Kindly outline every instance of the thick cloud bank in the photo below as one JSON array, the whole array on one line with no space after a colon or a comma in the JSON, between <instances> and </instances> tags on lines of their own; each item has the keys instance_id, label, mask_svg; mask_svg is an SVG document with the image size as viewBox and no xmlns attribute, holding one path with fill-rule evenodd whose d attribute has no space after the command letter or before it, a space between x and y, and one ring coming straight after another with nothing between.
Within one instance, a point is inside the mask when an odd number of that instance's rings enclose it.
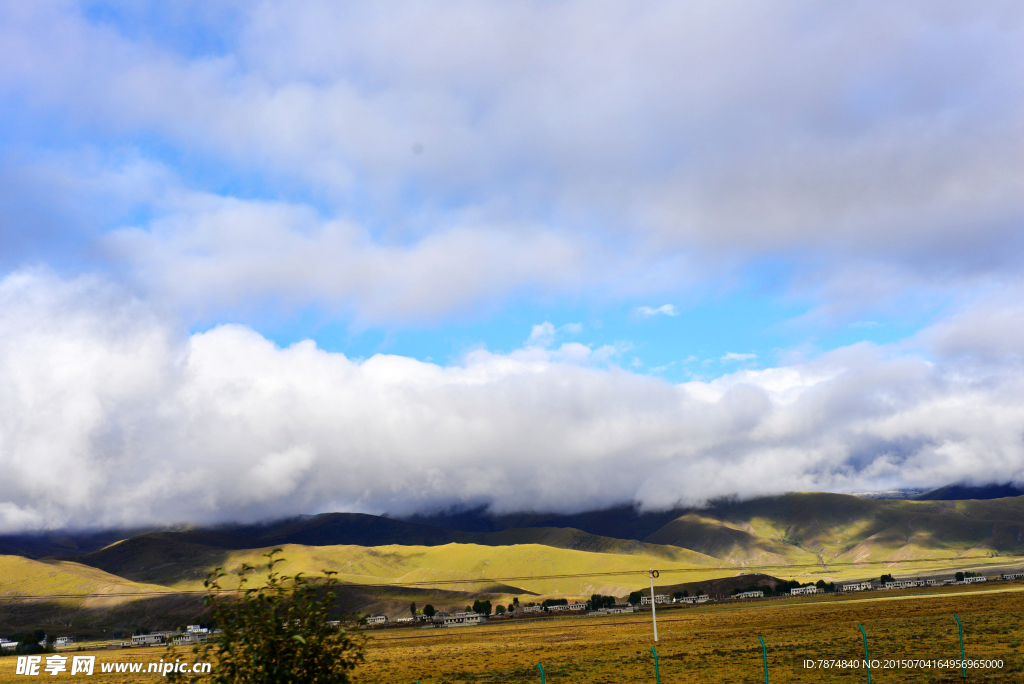
<instances>
[{"instance_id":1,"label":"thick cloud bank","mask_svg":"<svg viewBox=\"0 0 1024 684\"><path fill-rule=\"evenodd\" d=\"M96 279L61 280L44 274L18 273L0 282L0 530L53 526L245 519L338 509L401 513L458 502L489 503L497 510L574 510L631 500L652 508L731 494L745 496L790 490L936 484L962 478L1007 480L1024 476L1024 376L1020 363L1020 338L968 355L971 337L954 318L928 332L931 347L956 354L956 365L893 348L858 344L803 363L676 385L608 365L604 355L576 343L550 348L542 336L513 354L471 353L458 365L443 367L402 357L378 355L361 362L319 349L309 341L282 350L245 326L223 326L190 336L177 331L145 306ZM1023 314L1010 307L1000 325Z\"/></svg>"}]
</instances>

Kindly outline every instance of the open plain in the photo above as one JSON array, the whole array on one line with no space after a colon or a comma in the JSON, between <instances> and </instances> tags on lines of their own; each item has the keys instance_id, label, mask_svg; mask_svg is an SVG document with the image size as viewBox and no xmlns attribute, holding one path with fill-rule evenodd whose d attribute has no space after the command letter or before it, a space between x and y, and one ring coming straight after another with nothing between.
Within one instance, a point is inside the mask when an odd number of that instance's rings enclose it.
<instances>
[{"instance_id":1,"label":"open plain","mask_svg":"<svg viewBox=\"0 0 1024 684\"><path fill-rule=\"evenodd\" d=\"M983 589L960 587L789 600L756 601L741 605L708 605L666 609L659 613L659 641L657 645L661 683L670 684L688 682L764 682L762 655L758 635L766 641L770 682L867 682L865 668L805 668L804 660L864 660L863 642L858 623L866 629L871 658L881 662L872 673L873 683L964 681L952 667L892 667L894 660L948 660L960 658L955 613L964 621L966 658L1002 661L1002 667L968 671L967 681L1016 682L1024 681L1024 583L1003 583ZM537 665L542 663L548 683L581 682L606 683L655 681L651 616L646 612L627 616L562 618L497 624L474 628L385 630L374 633L358 680L367 684L390 682L454 683L495 681L541 682Z\"/></svg>"},{"instance_id":2,"label":"open plain","mask_svg":"<svg viewBox=\"0 0 1024 684\"><path fill-rule=\"evenodd\" d=\"M877 662L871 678L874 683L964 681L954 666L935 662L959 659L959 641L954 613L962 619L967 660L1000 662L1001 667L969 668L966 682L1019 682L1024 680L1024 582L1003 582L973 587L959 586L781 600L762 600L739 604L711 604L659 610L657 651L661 683L670 684L692 682L762 682L764 677L759 635L768 646L767 661L771 682L867 682L859 623L866 630L871 659ZM356 680L359 684L494 682L540 682L540 663L550 684L581 683L655 682L651 613L644 613L604 617L570 617L492 622L486 626L448 629L409 628L368 630L366 663L357 670ZM157 662L165 653L161 647L109 651L104 649L80 651L97 657L97 673L88 679L113 684L156 681L154 674L99 673L100 662ZM0 684L26 681L15 673L15 657L0 658ZM853 666L823 668L824 661L857 661ZM925 661L914 668L904 661Z\"/></svg>"}]
</instances>

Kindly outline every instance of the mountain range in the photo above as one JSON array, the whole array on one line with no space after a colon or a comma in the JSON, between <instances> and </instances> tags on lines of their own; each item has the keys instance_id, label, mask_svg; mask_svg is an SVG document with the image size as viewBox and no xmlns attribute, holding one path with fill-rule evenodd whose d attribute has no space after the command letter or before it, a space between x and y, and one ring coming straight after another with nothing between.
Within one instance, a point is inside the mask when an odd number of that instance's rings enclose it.
<instances>
[{"instance_id":1,"label":"mountain range","mask_svg":"<svg viewBox=\"0 0 1024 684\"><path fill-rule=\"evenodd\" d=\"M326 513L257 524L0 536L0 592L14 594L82 593L127 596L112 602L85 601L95 622L105 605L138 605L193 614L202 608L192 596L168 607L170 599L132 598L150 591L195 591L212 569L257 565L268 550L282 547L288 573L333 570L346 585L346 596L353 610L406 611L409 598L460 603L477 595L505 600L517 595L587 596L591 593L622 595L644 583L629 573L659 567L677 584L708 581L758 569L778 576L837 580L943 569L1014 565L1024 553L1024 496L951 500L946 497L968 491L959 484L928 493L915 500L881 499L830 493L797 493L740 501L719 501L703 508L648 512L625 506L570 515L532 513L494 516L481 509L444 512L401 519L357 513ZM14 619L17 609L7 605L0 614L0 625ZM991 487L981 493L1002 493L1008 490Z\"/></svg>"}]
</instances>

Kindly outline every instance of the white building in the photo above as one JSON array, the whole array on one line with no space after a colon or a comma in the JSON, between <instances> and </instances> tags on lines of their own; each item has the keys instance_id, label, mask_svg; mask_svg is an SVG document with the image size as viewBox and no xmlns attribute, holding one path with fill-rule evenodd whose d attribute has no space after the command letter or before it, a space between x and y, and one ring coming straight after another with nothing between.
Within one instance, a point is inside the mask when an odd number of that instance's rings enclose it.
<instances>
[{"instance_id":1,"label":"white building","mask_svg":"<svg viewBox=\"0 0 1024 684\"><path fill-rule=\"evenodd\" d=\"M173 637L171 642L175 645L195 645L206 641L206 637L204 634L196 633L185 633Z\"/></svg>"},{"instance_id":2,"label":"white building","mask_svg":"<svg viewBox=\"0 0 1024 684\"><path fill-rule=\"evenodd\" d=\"M636 608L632 606L624 607L615 606L617 607L605 608L590 613L589 615L594 616L608 615L617 614L632 613L636 611Z\"/></svg>"},{"instance_id":3,"label":"white building","mask_svg":"<svg viewBox=\"0 0 1024 684\"><path fill-rule=\"evenodd\" d=\"M368 625L385 624L388 620L387 615L377 615L375 616L370 616L366 617L366 624Z\"/></svg>"},{"instance_id":4,"label":"white building","mask_svg":"<svg viewBox=\"0 0 1024 684\"><path fill-rule=\"evenodd\" d=\"M819 593L819 588L813 585L809 585L811 586L791 588L790 592L792 596L795 595L812 594Z\"/></svg>"},{"instance_id":5,"label":"white building","mask_svg":"<svg viewBox=\"0 0 1024 684\"><path fill-rule=\"evenodd\" d=\"M975 577L968 577L964 579L964 584L984 582L988 579L984 576L977 576Z\"/></svg>"},{"instance_id":6,"label":"white building","mask_svg":"<svg viewBox=\"0 0 1024 684\"><path fill-rule=\"evenodd\" d=\"M847 584L841 586L841 590L845 592L860 591L867 591L872 589L872 585L870 581L863 582Z\"/></svg>"},{"instance_id":7,"label":"white building","mask_svg":"<svg viewBox=\"0 0 1024 684\"><path fill-rule=\"evenodd\" d=\"M69 644L74 643L74 636L65 636L63 637L57 637L54 642L55 647L68 645Z\"/></svg>"},{"instance_id":8,"label":"white building","mask_svg":"<svg viewBox=\"0 0 1024 684\"><path fill-rule=\"evenodd\" d=\"M1024 578L1024 572L1018 572L1016 573L1007 573L1002 575L1002 580L1011 580Z\"/></svg>"},{"instance_id":9,"label":"white building","mask_svg":"<svg viewBox=\"0 0 1024 684\"><path fill-rule=\"evenodd\" d=\"M684 597L677 599L677 602L682 603L692 604L697 603L704 603L710 599L709 595L703 594L699 596L694 596Z\"/></svg>"},{"instance_id":10,"label":"white building","mask_svg":"<svg viewBox=\"0 0 1024 684\"><path fill-rule=\"evenodd\" d=\"M18 646L18 642L9 640L5 638L0 638L0 649L9 650L14 649Z\"/></svg>"},{"instance_id":11,"label":"white building","mask_svg":"<svg viewBox=\"0 0 1024 684\"><path fill-rule=\"evenodd\" d=\"M543 606L529 606L522 608L522 612L526 613L539 612L543 612Z\"/></svg>"},{"instance_id":12,"label":"white building","mask_svg":"<svg viewBox=\"0 0 1024 684\"><path fill-rule=\"evenodd\" d=\"M477 625L486 623L487 618L484 614L473 612L459 612L443 619L442 624L443 627L455 627L462 626Z\"/></svg>"},{"instance_id":13,"label":"white building","mask_svg":"<svg viewBox=\"0 0 1024 684\"><path fill-rule=\"evenodd\" d=\"M409 616L411 617L405 617L397 619L396 622L405 624L406 623L411 623L416 621L416 618Z\"/></svg>"},{"instance_id":14,"label":"white building","mask_svg":"<svg viewBox=\"0 0 1024 684\"><path fill-rule=\"evenodd\" d=\"M140 646L159 645L165 643L168 638L178 635L176 632L155 632L144 635L136 635L132 636L131 641L132 646Z\"/></svg>"},{"instance_id":15,"label":"white building","mask_svg":"<svg viewBox=\"0 0 1024 684\"><path fill-rule=\"evenodd\" d=\"M734 594L734 598L740 599L753 598L761 598L764 596L764 592L760 590L756 590L752 591L742 592L735 595Z\"/></svg>"},{"instance_id":16,"label":"white building","mask_svg":"<svg viewBox=\"0 0 1024 684\"><path fill-rule=\"evenodd\" d=\"M665 604L673 602L669 595L655 595L655 604ZM650 605L651 601L649 596L641 596L641 605Z\"/></svg>"},{"instance_id":17,"label":"white building","mask_svg":"<svg viewBox=\"0 0 1024 684\"><path fill-rule=\"evenodd\" d=\"M924 580L902 579L890 582L886 582L884 586L887 590L908 588L921 587L925 586Z\"/></svg>"},{"instance_id":18,"label":"white building","mask_svg":"<svg viewBox=\"0 0 1024 684\"><path fill-rule=\"evenodd\" d=\"M200 625L188 625L186 628L186 632L196 634L205 634L209 633L209 629L200 627Z\"/></svg>"}]
</instances>

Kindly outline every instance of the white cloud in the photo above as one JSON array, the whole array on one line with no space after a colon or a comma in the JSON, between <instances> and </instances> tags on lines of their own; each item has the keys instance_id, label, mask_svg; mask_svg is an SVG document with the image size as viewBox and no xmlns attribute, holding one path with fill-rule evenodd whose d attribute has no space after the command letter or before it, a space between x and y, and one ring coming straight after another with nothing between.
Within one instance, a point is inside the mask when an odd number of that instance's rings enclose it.
<instances>
[{"instance_id":1,"label":"white cloud","mask_svg":"<svg viewBox=\"0 0 1024 684\"><path fill-rule=\"evenodd\" d=\"M800 273L793 284L822 299L864 304L880 298L856 276L892 270L885 294L926 284L932 287L1018 270L1024 254L1024 103L1015 66L1024 60L1024 8L948 2L875 5L809 2L692 5L669 2L594 5L581 1L500 5L451 1L418 6L275 2L193 15L183 32L217 37L215 53L184 49L178 26L119 31L117 21L99 21L74 2L5 3L0 9L0 90L6 94L4 119L47 149L72 135L72 147L134 147L140 138L171 150L167 157L209 160L233 175L253 175L270 187L323 208L323 223L287 222L265 241L267 226L191 233L191 218L155 205L157 219L124 255L130 269L201 307L220 289L233 301L264 299L268 291L357 311L364 321L443 316L525 289L653 295L678 291L711 274L725 279L764 255L786 257ZM220 185L198 172L184 182L200 189ZM37 127L50 116L65 123L59 136ZM363 264L393 263L379 279ZM173 276L180 264L197 284ZM423 282L436 283L422 299L416 292ZM296 264L314 261L310 275Z\"/></svg>"},{"instance_id":2,"label":"white cloud","mask_svg":"<svg viewBox=\"0 0 1024 684\"><path fill-rule=\"evenodd\" d=\"M401 245L375 239L364 226L345 220L324 220L306 206L279 202L246 201L177 190L166 198L165 213L147 228L123 228L103 238L104 250L123 267L127 277L149 296L174 305L195 316L270 305L290 307L313 301L331 310L349 312L359 325L431 321L455 311L492 308L526 285L553 291L578 289L581 281L599 286L584 273L595 256L581 253L578 245L547 229L508 231L492 225L456 225ZM615 266L609 266L606 283L617 281Z\"/></svg>"},{"instance_id":3,"label":"white cloud","mask_svg":"<svg viewBox=\"0 0 1024 684\"><path fill-rule=\"evenodd\" d=\"M650 317L662 314L669 316L677 316L678 312L673 304L666 304L656 308L654 308L647 306L641 306L637 308L638 313L645 317Z\"/></svg>"},{"instance_id":4,"label":"white cloud","mask_svg":"<svg viewBox=\"0 0 1024 684\"><path fill-rule=\"evenodd\" d=\"M244 326L223 326L185 337L148 307L94 278L65 281L43 274L20 273L0 281L0 500L0 528L245 519L334 509L400 513L458 502L488 503L498 510L579 510L633 499L651 508L730 494L747 496L799 489L870 489L906 485L935 485L967 478L978 481L1024 479L1024 370L1015 358L989 354L981 364L959 363L971 338L953 332L974 322L968 317L939 325L932 360L897 348L854 345L796 365L727 374L712 381L676 385L614 366L594 365L591 349L571 342L552 350L532 346L506 355L474 350L458 365L442 366L397 356L378 355L360 362L304 342L282 349ZM1021 326L1021 311L1010 307L1003 316Z\"/></svg>"},{"instance_id":5,"label":"white cloud","mask_svg":"<svg viewBox=\"0 0 1024 684\"><path fill-rule=\"evenodd\" d=\"M551 344L554 339L556 333L554 325L547 321L541 324L535 325L531 328L531 333L525 344L532 346L538 346L545 347Z\"/></svg>"},{"instance_id":6,"label":"white cloud","mask_svg":"<svg viewBox=\"0 0 1024 684\"><path fill-rule=\"evenodd\" d=\"M749 361L758 358L758 355L754 353L740 353L728 352L719 358L720 362L727 363Z\"/></svg>"},{"instance_id":7,"label":"white cloud","mask_svg":"<svg viewBox=\"0 0 1024 684\"><path fill-rule=\"evenodd\" d=\"M549 347L555 341L558 336L566 334L574 335L579 334L582 330L582 325L578 323L569 323L556 328L552 323L545 321L544 323L535 325L531 328L531 333L526 342L527 346Z\"/></svg>"}]
</instances>

